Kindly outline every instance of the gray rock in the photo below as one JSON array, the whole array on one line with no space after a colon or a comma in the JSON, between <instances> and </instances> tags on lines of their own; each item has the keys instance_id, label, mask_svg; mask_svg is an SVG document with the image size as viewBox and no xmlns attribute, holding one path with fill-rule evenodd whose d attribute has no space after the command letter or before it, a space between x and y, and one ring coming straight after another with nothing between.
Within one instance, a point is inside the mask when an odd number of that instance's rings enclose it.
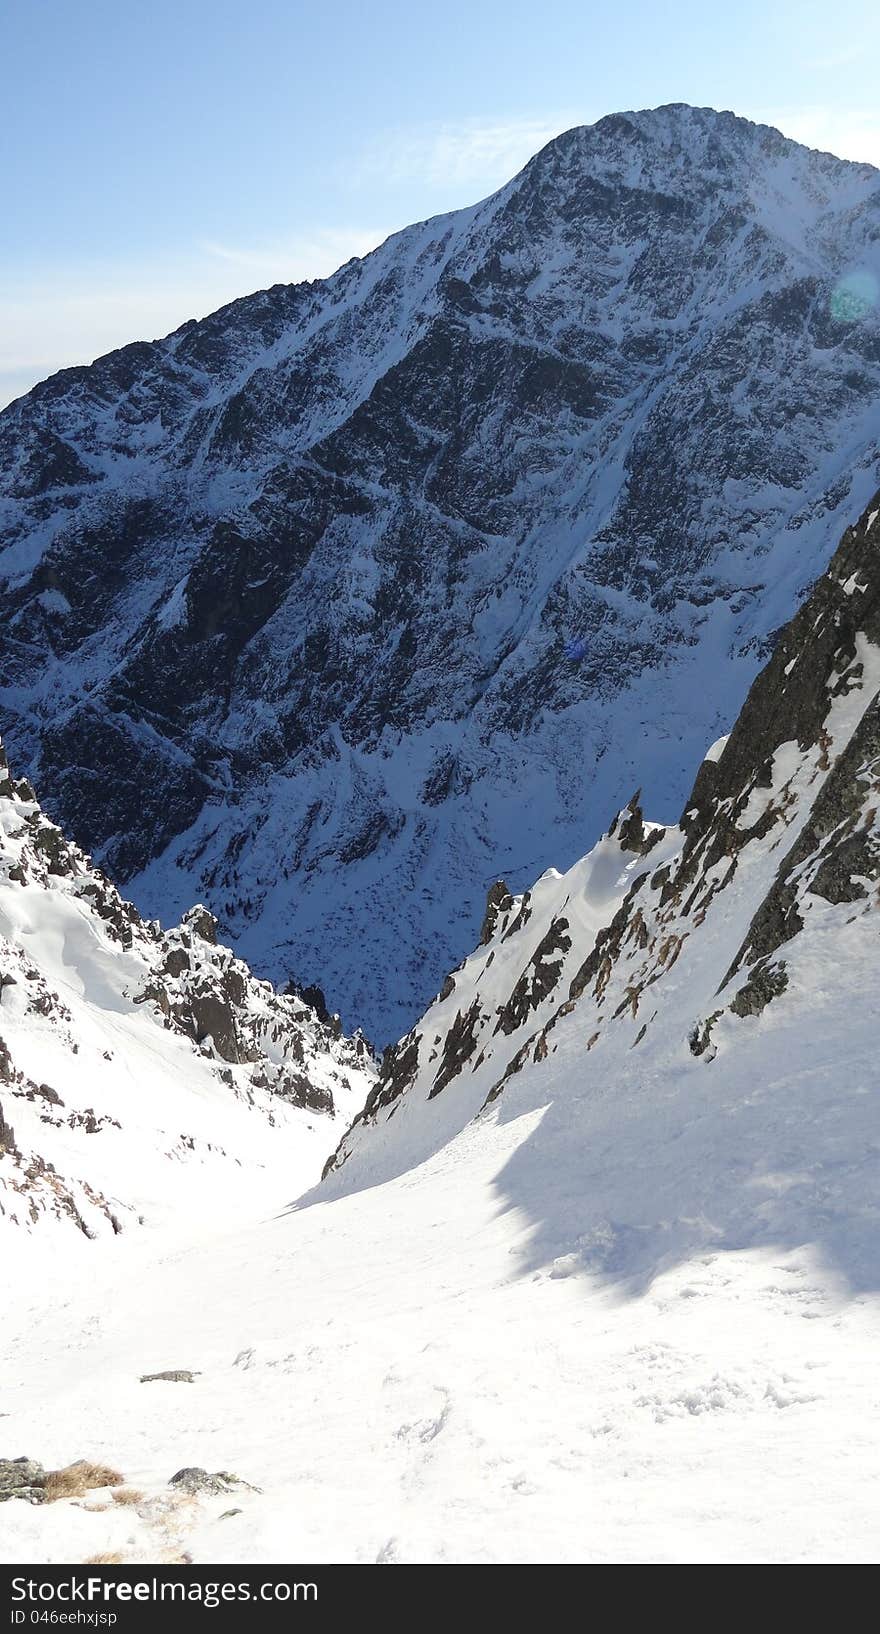
<instances>
[{"instance_id":1,"label":"gray rock","mask_svg":"<svg viewBox=\"0 0 880 1634\"><path fill-rule=\"evenodd\" d=\"M169 1485L192 1496L200 1495L213 1496L225 1495L233 1489L248 1487L241 1479L228 1471L209 1472L200 1467L184 1467L170 1478Z\"/></svg>"},{"instance_id":2,"label":"gray rock","mask_svg":"<svg viewBox=\"0 0 880 1634\"><path fill-rule=\"evenodd\" d=\"M194 1372L189 1370L167 1370L152 1374L140 1376L140 1382L194 1382L195 1378L200 1375L198 1371Z\"/></svg>"},{"instance_id":3,"label":"gray rock","mask_svg":"<svg viewBox=\"0 0 880 1634\"><path fill-rule=\"evenodd\" d=\"M183 915L182 924L188 927L193 934L212 945L216 945L218 920L203 904L196 904Z\"/></svg>"},{"instance_id":4,"label":"gray rock","mask_svg":"<svg viewBox=\"0 0 880 1634\"><path fill-rule=\"evenodd\" d=\"M485 946L490 942L494 934L499 919L512 905L512 896L505 881L499 878L492 884L487 894L486 906L479 936L479 946ZM448 992L442 992L441 996L448 996Z\"/></svg>"},{"instance_id":5,"label":"gray rock","mask_svg":"<svg viewBox=\"0 0 880 1634\"><path fill-rule=\"evenodd\" d=\"M731 1013L741 1018L760 1015L769 1003L784 992L788 986L788 978L783 961L773 965L763 965L756 967L748 981L739 991L729 1007Z\"/></svg>"},{"instance_id":6,"label":"gray rock","mask_svg":"<svg viewBox=\"0 0 880 1634\"><path fill-rule=\"evenodd\" d=\"M0 1503L15 1498L32 1503L42 1503L46 1501L45 1486L48 1472L38 1463L23 1456L12 1460L0 1459Z\"/></svg>"}]
</instances>

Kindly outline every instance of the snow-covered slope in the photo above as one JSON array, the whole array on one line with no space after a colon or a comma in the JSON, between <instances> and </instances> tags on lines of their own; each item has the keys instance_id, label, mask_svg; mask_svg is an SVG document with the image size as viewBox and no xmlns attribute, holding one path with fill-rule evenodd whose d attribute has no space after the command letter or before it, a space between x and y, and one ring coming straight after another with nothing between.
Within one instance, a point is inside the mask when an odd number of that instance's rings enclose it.
<instances>
[{"instance_id":1,"label":"snow-covered slope","mask_svg":"<svg viewBox=\"0 0 880 1634\"><path fill-rule=\"evenodd\" d=\"M183 1559L223 1564L318 1561L876 1561L877 1344L880 1339L880 1164L878 958L880 863L880 495L876 497L781 640L728 738L709 750L678 827L648 826L634 800L587 859L512 902L501 886L492 891L481 942L413 1032L388 1057L368 1110L345 1138L327 1179L283 1212L267 1184L258 1217L168 1248L137 1235L90 1245L67 1233L64 1265L12 1268L3 1328L4 1444L49 1466L81 1457L105 1459L127 1478L133 1501L4 1505L4 1550L13 1559L72 1561L115 1552L124 1560ZM167 1484L181 1464L228 1470L248 1484L187 1497ZM166 1369L191 1369L193 1383L139 1381Z\"/></svg>"},{"instance_id":2,"label":"snow-covered slope","mask_svg":"<svg viewBox=\"0 0 880 1634\"><path fill-rule=\"evenodd\" d=\"M179 927L166 932L141 917L43 815L27 783L13 781L0 746L0 1218L7 1252L19 1235L60 1223L89 1237L169 1223L181 1235L255 1202L268 1182L296 1189L315 1177L326 1154L363 1100L376 1070L364 1039L343 1037L337 1020L319 1014L300 997L277 994L215 940L216 923L204 907L190 910Z\"/></svg>"},{"instance_id":3,"label":"snow-covered slope","mask_svg":"<svg viewBox=\"0 0 880 1634\"><path fill-rule=\"evenodd\" d=\"M807 149L733 115L677 106L608 118L557 138L491 200L403 232L322 284L274 287L154 344L139 344L45 383L0 416L2 502L0 711L15 757L35 775L49 810L129 887L144 911L174 917L197 895L210 903L236 947L278 980L319 981L333 1004L383 1042L403 1031L476 933L486 883L501 873L518 892L549 863L568 869L638 782L659 819L675 815L703 744L728 726L771 641L876 485L880 360L880 175Z\"/></svg>"}]
</instances>

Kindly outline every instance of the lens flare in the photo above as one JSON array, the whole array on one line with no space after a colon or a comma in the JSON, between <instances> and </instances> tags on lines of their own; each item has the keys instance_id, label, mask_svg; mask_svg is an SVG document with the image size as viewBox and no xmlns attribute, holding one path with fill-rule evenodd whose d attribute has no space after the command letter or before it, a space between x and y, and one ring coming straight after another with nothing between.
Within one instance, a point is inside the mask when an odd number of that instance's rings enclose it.
<instances>
[{"instance_id":1,"label":"lens flare","mask_svg":"<svg viewBox=\"0 0 880 1634\"><path fill-rule=\"evenodd\" d=\"M880 282L872 272L859 270L848 274L837 283L830 297L830 312L835 321L843 323L852 323L865 317L880 302Z\"/></svg>"}]
</instances>

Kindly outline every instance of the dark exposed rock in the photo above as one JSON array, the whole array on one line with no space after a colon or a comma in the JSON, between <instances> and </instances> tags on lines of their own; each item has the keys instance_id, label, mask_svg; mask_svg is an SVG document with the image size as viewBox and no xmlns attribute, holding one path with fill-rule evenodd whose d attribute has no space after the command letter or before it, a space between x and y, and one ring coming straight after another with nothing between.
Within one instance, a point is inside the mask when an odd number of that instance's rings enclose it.
<instances>
[{"instance_id":1,"label":"dark exposed rock","mask_svg":"<svg viewBox=\"0 0 880 1634\"><path fill-rule=\"evenodd\" d=\"M43 854L46 858L48 874L53 875L66 875L75 871L73 859L69 847L61 834L54 826L40 822L34 827L33 842L35 849Z\"/></svg>"},{"instance_id":2,"label":"dark exposed rock","mask_svg":"<svg viewBox=\"0 0 880 1634\"><path fill-rule=\"evenodd\" d=\"M312 1008L320 1022L327 1027L332 1025L339 1019L332 1016L328 1008L323 990L315 984L301 985L291 980L287 985L286 992L301 999Z\"/></svg>"},{"instance_id":3,"label":"dark exposed rock","mask_svg":"<svg viewBox=\"0 0 880 1634\"><path fill-rule=\"evenodd\" d=\"M601 997L601 989L604 985L603 974L610 971L619 953L624 935L628 927L632 905L647 877L647 873L638 875L631 885L623 902L607 927L598 933L593 949L570 983L568 1000L576 1000L584 993L594 978L598 978L597 997Z\"/></svg>"},{"instance_id":4,"label":"dark exposed rock","mask_svg":"<svg viewBox=\"0 0 880 1634\"><path fill-rule=\"evenodd\" d=\"M363 1110L354 1120L353 1127L364 1124L374 1118L379 1110L386 1107L393 1107L400 1097L413 1083L418 1069L419 1053L419 1039L416 1033L410 1033L395 1046L389 1046L383 1054L379 1076L368 1094ZM322 1180L345 1160L342 1149L344 1144L344 1136L340 1144L327 1160L322 1171Z\"/></svg>"},{"instance_id":5,"label":"dark exposed rock","mask_svg":"<svg viewBox=\"0 0 880 1634\"><path fill-rule=\"evenodd\" d=\"M425 780L421 792L421 799L427 807L434 807L441 805L453 791L455 781L458 770L458 761L454 754L448 752L439 756L431 772Z\"/></svg>"},{"instance_id":6,"label":"dark exposed rock","mask_svg":"<svg viewBox=\"0 0 880 1634\"><path fill-rule=\"evenodd\" d=\"M564 954L571 949L568 921L562 917L554 920L505 1004L499 1012L496 1030L506 1034L512 1033L525 1023L531 1012L537 1009L553 991L562 968Z\"/></svg>"},{"instance_id":7,"label":"dark exposed rock","mask_svg":"<svg viewBox=\"0 0 880 1634\"><path fill-rule=\"evenodd\" d=\"M803 928L803 919L798 906L796 889L784 879L779 878L753 917L748 934L732 965L725 975L719 987L719 993L736 972L745 958L751 961L767 957L792 938Z\"/></svg>"},{"instance_id":8,"label":"dark exposed rock","mask_svg":"<svg viewBox=\"0 0 880 1634\"><path fill-rule=\"evenodd\" d=\"M704 1022L695 1026L687 1041L692 1054L698 1057L706 1053L710 1049L712 1031L715 1023L724 1012L716 1009Z\"/></svg>"},{"instance_id":9,"label":"dark exposed rock","mask_svg":"<svg viewBox=\"0 0 880 1634\"><path fill-rule=\"evenodd\" d=\"M864 881L873 881L878 877L880 857L880 844L875 830L868 826L844 839L826 851L809 885L810 892L832 903L851 902L866 898L869 894Z\"/></svg>"},{"instance_id":10,"label":"dark exposed rock","mask_svg":"<svg viewBox=\"0 0 880 1634\"><path fill-rule=\"evenodd\" d=\"M79 893L88 900L94 910L107 926L109 931L124 948L131 947L133 939L133 926L141 924L141 917L134 905L120 898L117 892L98 879L88 879L79 884Z\"/></svg>"},{"instance_id":11,"label":"dark exposed rock","mask_svg":"<svg viewBox=\"0 0 880 1634\"><path fill-rule=\"evenodd\" d=\"M856 524L847 529L826 573L816 585L809 599L782 632L769 663L754 682L717 763L704 762L683 812L688 851L693 852L711 824L733 850L743 843L743 833L732 833L749 790L767 783L767 769L780 745L795 738L803 750L817 745L832 701L854 683L858 634L874 644L880 643L880 575L865 570L869 517L873 516L871 539L880 542L877 498ZM725 824L719 823L718 806L732 802ZM865 587L856 593L846 588L855 580ZM713 850L722 855L717 840Z\"/></svg>"},{"instance_id":12,"label":"dark exposed rock","mask_svg":"<svg viewBox=\"0 0 880 1634\"><path fill-rule=\"evenodd\" d=\"M412 1081L417 1069L419 1048L418 1039L411 1035L385 1052L379 1077L368 1096L362 1117L367 1118L380 1106L385 1106L394 1102Z\"/></svg>"},{"instance_id":13,"label":"dark exposed rock","mask_svg":"<svg viewBox=\"0 0 880 1634\"><path fill-rule=\"evenodd\" d=\"M194 934L210 945L216 945L218 922L216 917L206 908L199 903L187 911L183 916L182 924Z\"/></svg>"},{"instance_id":14,"label":"dark exposed rock","mask_svg":"<svg viewBox=\"0 0 880 1634\"><path fill-rule=\"evenodd\" d=\"M69 1128L81 1128L88 1134L96 1134L106 1127L121 1128L119 1121L108 1115L97 1115L92 1107L83 1109L84 1110L71 1112L66 1120Z\"/></svg>"},{"instance_id":15,"label":"dark exposed rock","mask_svg":"<svg viewBox=\"0 0 880 1634\"><path fill-rule=\"evenodd\" d=\"M8 799L14 797L14 785L10 774L5 750L0 742L0 799Z\"/></svg>"},{"instance_id":16,"label":"dark exposed rock","mask_svg":"<svg viewBox=\"0 0 880 1634\"><path fill-rule=\"evenodd\" d=\"M755 967L749 979L728 1007L732 1013L739 1017L758 1016L770 1002L784 992L788 985L788 977L783 963L774 964L761 964Z\"/></svg>"},{"instance_id":17,"label":"dark exposed rock","mask_svg":"<svg viewBox=\"0 0 880 1634\"><path fill-rule=\"evenodd\" d=\"M0 1103L0 1152L12 1153L16 1151L15 1133L12 1127L6 1120L3 1112L2 1103ZM10 1065L8 1052L2 1040L0 1040L0 1079L8 1083L10 1075Z\"/></svg>"},{"instance_id":18,"label":"dark exposed rock","mask_svg":"<svg viewBox=\"0 0 880 1634\"><path fill-rule=\"evenodd\" d=\"M235 1064L256 1059L256 1050L244 1044L239 1034L235 1003L241 1003L243 996L235 972L228 972L225 979L213 981L200 974L178 995L172 996L166 986L159 980L150 981L135 999L136 1003L155 1002L168 1019L200 1046L212 1046L214 1053L222 1060ZM179 958L172 961L181 965L180 976L187 973L189 965L183 966ZM227 990L233 986L239 997L233 998Z\"/></svg>"},{"instance_id":19,"label":"dark exposed rock","mask_svg":"<svg viewBox=\"0 0 880 1634\"><path fill-rule=\"evenodd\" d=\"M51 1106L63 1107L64 1103L57 1091L47 1084L42 1083L38 1085L33 1085L26 1091L26 1098L30 1100L41 1099Z\"/></svg>"},{"instance_id":20,"label":"dark exposed rock","mask_svg":"<svg viewBox=\"0 0 880 1634\"><path fill-rule=\"evenodd\" d=\"M173 978L180 976L184 971L188 971L191 967L190 954L182 947L175 947L170 949L165 959L163 967L164 971Z\"/></svg>"},{"instance_id":21,"label":"dark exposed rock","mask_svg":"<svg viewBox=\"0 0 880 1634\"><path fill-rule=\"evenodd\" d=\"M192 1033L197 1043L201 1043L210 1038L218 1055L224 1060L235 1063L242 1059L232 1003L215 992L196 993L190 997L189 1008L192 1019Z\"/></svg>"},{"instance_id":22,"label":"dark exposed rock","mask_svg":"<svg viewBox=\"0 0 880 1634\"><path fill-rule=\"evenodd\" d=\"M798 886L831 902L856 901L867 895L862 881L880 878L880 843L871 823L861 823L861 815L868 800L874 800L874 815L880 802L880 703L876 698L866 711L844 750L832 767L814 803L807 823L780 865L775 882L754 917L745 939L725 979L725 984L746 957L752 960L770 955L803 927L803 916L798 905Z\"/></svg>"},{"instance_id":23,"label":"dark exposed rock","mask_svg":"<svg viewBox=\"0 0 880 1634\"><path fill-rule=\"evenodd\" d=\"M251 1081L254 1086L270 1090L272 1094L292 1105L332 1116L334 1110L333 1094L327 1087L314 1084L306 1075L288 1066L276 1068L268 1066L254 1071Z\"/></svg>"},{"instance_id":24,"label":"dark exposed rock","mask_svg":"<svg viewBox=\"0 0 880 1634\"><path fill-rule=\"evenodd\" d=\"M15 498L37 498L54 489L69 487L80 487L99 482L102 474L91 471L78 456L74 448L43 426L33 436L12 489Z\"/></svg>"},{"instance_id":25,"label":"dark exposed rock","mask_svg":"<svg viewBox=\"0 0 880 1634\"><path fill-rule=\"evenodd\" d=\"M480 1016L479 1000L475 1000L465 1013L458 1013L446 1037L441 1062L429 1095L430 1100L438 1095L461 1070L465 1063L474 1056L477 1046L476 1034Z\"/></svg>"},{"instance_id":26,"label":"dark exposed rock","mask_svg":"<svg viewBox=\"0 0 880 1634\"><path fill-rule=\"evenodd\" d=\"M642 790L637 790L630 801L627 810L616 819L609 830L609 836L616 835L623 849L644 856L661 840L665 831L656 825L649 829L645 825L643 812L640 802Z\"/></svg>"},{"instance_id":27,"label":"dark exposed rock","mask_svg":"<svg viewBox=\"0 0 880 1634\"><path fill-rule=\"evenodd\" d=\"M492 940L499 919L513 906L513 899L504 879L499 879L493 883L488 892L485 911L481 927L478 945L485 946Z\"/></svg>"},{"instance_id":28,"label":"dark exposed rock","mask_svg":"<svg viewBox=\"0 0 880 1634\"><path fill-rule=\"evenodd\" d=\"M514 937L525 928L532 916L531 891L526 891L523 896L519 910L514 918L504 931L502 940L506 941Z\"/></svg>"},{"instance_id":29,"label":"dark exposed rock","mask_svg":"<svg viewBox=\"0 0 880 1634\"><path fill-rule=\"evenodd\" d=\"M61 722L49 726L43 736L40 766L41 790L49 789L53 813L87 851L100 851L120 881L130 878L176 835L195 819L210 791L210 780L196 768L160 750L158 742L136 739L123 716L106 704L100 711L96 702L81 703ZM64 788L63 799L51 794ZM74 760L79 770L72 775Z\"/></svg>"}]
</instances>

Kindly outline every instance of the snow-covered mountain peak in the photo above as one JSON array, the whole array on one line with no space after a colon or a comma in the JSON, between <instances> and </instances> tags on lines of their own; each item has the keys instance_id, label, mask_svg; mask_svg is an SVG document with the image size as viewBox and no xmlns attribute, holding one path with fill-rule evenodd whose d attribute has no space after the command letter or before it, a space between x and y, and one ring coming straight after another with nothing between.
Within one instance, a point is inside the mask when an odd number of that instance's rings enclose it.
<instances>
[{"instance_id":1,"label":"snow-covered mountain peak","mask_svg":"<svg viewBox=\"0 0 880 1634\"><path fill-rule=\"evenodd\" d=\"M624 192L645 191L692 201L739 202L760 208L762 195L784 199L792 212L799 208L808 218L817 211L846 209L866 200L876 191L880 174L871 164L843 160L831 154L807 148L774 128L729 112L680 104L609 115L590 126L575 127L550 141L526 166L520 178L510 185L511 192L552 182L565 188L576 200L578 185L599 183Z\"/></svg>"},{"instance_id":2,"label":"snow-covered mountain peak","mask_svg":"<svg viewBox=\"0 0 880 1634\"><path fill-rule=\"evenodd\" d=\"M0 415L0 726L52 812L130 891L144 912L173 920L196 897L218 916L222 936L280 983L319 984L332 1005L383 1043L403 1033L478 931L487 883L502 875L517 894L548 864L567 871L641 780L648 809L668 823L678 812L701 746L727 729L774 638L877 485L880 388L880 174L806 149L732 114L676 107L614 116L558 137L490 200L405 230L324 282L261 291L155 344L137 344L47 382Z\"/></svg>"}]
</instances>

